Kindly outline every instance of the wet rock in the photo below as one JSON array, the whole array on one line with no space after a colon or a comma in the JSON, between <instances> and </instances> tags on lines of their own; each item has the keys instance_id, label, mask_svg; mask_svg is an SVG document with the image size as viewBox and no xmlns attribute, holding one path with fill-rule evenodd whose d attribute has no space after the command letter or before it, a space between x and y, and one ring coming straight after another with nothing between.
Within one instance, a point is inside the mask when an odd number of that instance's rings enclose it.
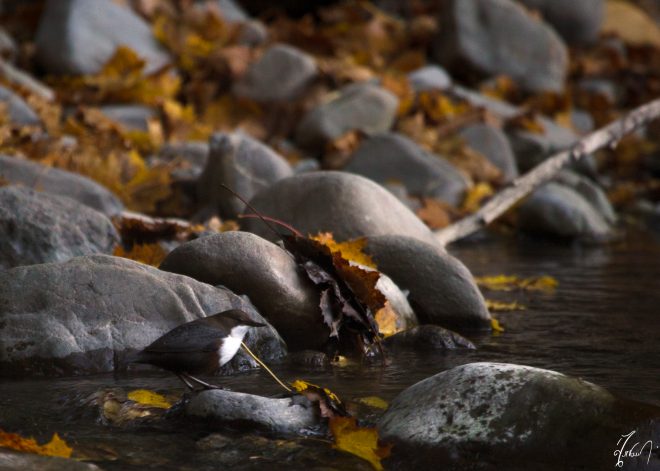
<instances>
[{"instance_id":1,"label":"wet rock","mask_svg":"<svg viewBox=\"0 0 660 471\"><path fill-rule=\"evenodd\" d=\"M100 0L47 0L36 35L36 56L39 63L48 73L77 75L98 73L103 65L111 58L118 46L122 45L130 48L146 61L145 71L150 72L158 69L170 62L170 57L154 38L148 24L129 8L112 1Z\"/></svg>"},{"instance_id":2,"label":"wet rock","mask_svg":"<svg viewBox=\"0 0 660 471\"><path fill-rule=\"evenodd\" d=\"M544 19L568 42L574 44L585 44L594 42L598 37L603 18L604 8L604 0L582 0L578 2L567 0L517 0L528 8L540 12Z\"/></svg>"},{"instance_id":3,"label":"wet rock","mask_svg":"<svg viewBox=\"0 0 660 471\"><path fill-rule=\"evenodd\" d=\"M129 129L133 130L148 131L148 121L156 116L156 110L150 107L142 105L120 104L115 105L105 105L100 107L100 111L109 118L119 123Z\"/></svg>"},{"instance_id":4,"label":"wet rock","mask_svg":"<svg viewBox=\"0 0 660 471\"><path fill-rule=\"evenodd\" d=\"M408 81L415 92L420 92L434 90L444 90L451 86L451 78L447 72L442 67L435 65L429 65L418 69L408 74Z\"/></svg>"},{"instance_id":5,"label":"wet rock","mask_svg":"<svg viewBox=\"0 0 660 471\"><path fill-rule=\"evenodd\" d=\"M4 471L23 471L27 470L38 471L101 471L101 468L91 463L86 463L70 459L47 456L43 456L31 453L23 453L4 448L0 452L0 469Z\"/></svg>"},{"instance_id":6,"label":"wet rock","mask_svg":"<svg viewBox=\"0 0 660 471\"><path fill-rule=\"evenodd\" d=\"M382 184L391 181L399 181L404 184L409 193L413 195L437 198L455 206L461 202L468 185L464 176L451 164L446 160L423 149L410 139L398 133L379 133L363 141L352 155L350 160L343 170L362 175Z\"/></svg>"},{"instance_id":7,"label":"wet rock","mask_svg":"<svg viewBox=\"0 0 660 471\"><path fill-rule=\"evenodd\" d=\"M216 2L222 16L224 20L230 23L237 23L244 22L250 19L249 15L245 11L239 4L232 0L217 0Z\"/></svg>"},{"instance_id":8,"label":"wet rock","mask_svg":"<svg viewBox=\"0 0 660 471\"><path fill-rule=\"evenodd\" d=\"M409 290L408 299L421 323L435 324L458 330L490 329L490 316L484 300L469 271L461 262L436 245L432 245L416 239L399 235L369 236L366 250L373 258L380 271L386 274L403 290Z\"/></svg>"},{"instance_id":9,"label":"wet rock","mask_svg":"<svg viewBox=\"0 0 660 471\"><path fill-rule=\"evenodd\" d=\"M165 162L172 163L176 162L180 163L182 168L175 169L172 173L177 180L197 180L202 173L208 161L209 149L209 143L200 141L185 141L187 142L167 143L162 146L157 156L157 159Z\"/></svg>"},{"instance_id":10,"label":"wet rock","mask_svg":"<svg viewBox=\"0 0 660 471\"><path fill-rule=\"evenodd\" d=\"M14 186L0 187L0 268L8 268L23 265L67 260L75 256L98 253L111 253L119 241L119 236L111 222L105 215L66 197L45 194L26 188Z\"/></svg>"},{"instance_id":11,"label":"wet rock","mask_svg":"<svg viewBox=\"0 0 660 471\"><path fill-rule=\"evenodd\" d=\"M267 30L263 23L257 20L252 20L246 11L238 4L231 0L217 0L217 4L220 10L223 19L229 23L241 23L241 28L238 41L240 44L244 44L252 46L264 43L268 36Z\"/></svg>"},{"instance_id":12,"label":"wet rock","mask_svg":"<svg viewBox=\"0 0 660 471\"><path fill-rule=\"evenodd\" d=\"M439 351L459 349L475 349L474 344L457 333L436 325L421 325L398 333L387 338L383 341L383 345L389 350Z\"/></svg>"},{"instance_id":13,"label":"wet rock","mask_svg":"<svg viewBox=\"0 0 660 471\"><path fill-rule=\"evenodd\" d=\"M568 169L563 169L557 174L553 180L575 190L594 207L605 220L607 222L611 224L616 223L617 219L616 213L603 189L591 180Z\"/></svg>"},{"instance_id":14,"label":"wet rock","mask_svg":"<svg viewBox=\"0 0 660 471\"><path fill-rule=\"evenodd\" d=\"M555 182L550 182L533 192L520 206L518 210L518 222L521 229L534 233L538 233L561 238L580 238L597 241L610 239L612 232L612 228L601 214L576 190Z\"/></svg>"},{"instance_id":15,"label":"wet rock","mask_svg":"<svg viewBox=\"0 0 660 471\"><path fill-rule=\"evenodd\" d=\"M306 114L299 124L296 131L296 141L303 147L314 149L321 149L326 142L337 138L351 130L357 129L368 133L385 132L392 126L398 106L398 99L390 92L376 85L369 83L356 83L344 87L339 91L337 97L319 105Z\"/></svg>"},{"instance_id":16,"label":"wet rock","mask_svg":"<svg viewBox=\"0 0 660 471\"><path fill-rule=\"evenodd\" d=\"M123 205L116 196L104 187L90 179L75 173L49 167L30 161L0 154L0 178L14 184L30 187L46 193L69 197L87 206L97 210L109 216L115 216L123 210Z\"/></svg>"},{"instance_id":17,"label":"wet rock","mask_svg":"<svg viewBox=\"0 0 660 471\"><path fill-rule=\"evenodd\" d=\"M411 386L396 397L378 424L380 440L394 444L391 457L385 461L386 468L427 469L443 466L453 469L493 470L498 469L610 469L616 461L611 452L603 452L603 443L615 444L615 440L634 429L642 442L658 435L658 408L624 402L617 399L604 389L593 384L552 371L519 365L483 362L464 365L435 375ZM628 464L646 465L646 456L631 459ZM480 464L475 465L474 456L480 456Z\"/></svg>"},{"instance_id":18,"label":"wet rock","mask_svg":"<svg viewBox=\"0 0 660 471\"><path fill-rule=\"evenodd\" d=\"M371 236L389 234L405 235L435 244L435 239L428 227L390 193L378 184L363 177L344 172L324 171L295 175L280 181L259 193L251 200L251 204L262 214L279 219L292 225L304 234L315 234L319 232L332 232L336 241L343 241L363 236ZM260 220L248 219L242 221L243 228L270 240L277 239Z\"/></svg>"},{"instance_id":19,"label":"wet rock","mask_svg":"<svg viewBox=\"0 0 660 471\"><path fill-rule=\"evenodd\" d=\"M0 103L3 103L7 108L9 115L9 119L12 124L21 125L37 125L41 122L36 114L24 100L21 96L9 89L0 85Z\"/></svg>"},{"instance_id":20,"label":"wet rock","mask_svg":"<svg viewBox=\"0 0 660 471\"><path fill-rule=\"evenodd\" d=\"M259 59L251 64L246 73L236 84L234 91L237 95L261 102L283 102L297 98L318 74L316 64L313 57L294 47L283 44L275 44L267 49Z\"/></svg>"},{"instance_id":21,"label":"wet rock","mask_svg":"<svg viewBox=\"0 0 660 471\"><path fill-rule=\"evenodd\" d=\"M579 134L584 135L594 130L595 128L595 123L593 118L591 114L587 111L579 109L575 109L570 112L571 124L573 127Z\"/></svg>"},{"instance_id":22,"label":"wet rock","mask_svg":"<svg viewBox=\"0 0 660 471\"><path fill-rule=\"evenodd\" d=\"M328 355L320 351L314 350L302 350L297 352L290 352L287 357L288 364L298 367L302 367L312 369L324 369L330 366L331 360Z\"/></svg>"},{"instance_id":23,"label":"wet rock","mask_svg":"<svg viewBox=\"0 0 660 471\"><path fill-rule=\"evenodd\" d=\"M558 92L562 90L568 65L568 56L566 48L562 41L552 28L534 18L521 6L509 0L450 0L439 17L440 27L434 50L436 60L456 73L465 75L472 71L489 76L504 74L512 77L515 82L524 89L531 92L554 91Z\"/></svg>"},{"instance_id":24,"label":"wet rock","mask_svg":"<svg viewBox=\"0 0 660 471\"><path fill-rule=\"evenodd\" d=\"M18 50L16 43L9 33L2 27L0 27L0 58L10 60L14 60L17 54Z\"/></svg>"},{"instance_id":25,"label":"wet rock","mask_svg":"<svg viewBox=\"0 0 660 471\"><path fill-rule=\"evenodd\" d=\"M514 154L510 144L505 134L499 129L493 126L485 124L473 124L465 128L461 131L460 135L471 148L481 153L502 172L503 182L508 182L514 179L518 176L518 170Z\"/></svg>"},{"instance_id":26,"label":"wet rock","mask_svg":"<svg viewBox=\"0 0 660 471\"><path fill-rule=\"evenodd\" d=\"M210 206L219 210L221 215L227 217L234 217L244 209L245 205L228 191L219 185L224 184L248 201L255 193L268 187L275 182L293 174L290 166L286 160L267 146L245 134L239 132L234 134L217 133L212 136L209 142L209 156L204 170L197 183L197 193L199 201L206 206Z\"/></svg>"},{"instance_id":27,"label":"wet rock","mask_svg":"<svg viewBox=\"0 0 660 471\"><path fill-rule=\"evenodd\" d=\"M259 310L276 328L291 350L319 348L327 342L330 331L324 324L320 313L318 292L289 254L278 246L251 233L235 231L216 234L194 240L183 244L171 252L162 263L160 269L185 275L206 283L226 286L235 293L247 295Z\"/></svg>"},{"instance_id":28,"label":"wet rock","mask_svg":"<svg viewBox=\"0 0 660 471\"><path fill-rule=\"evenodd\" d=\"M15 67L10 63L0 58L0 76L9 83L26 89L46 100L51 101L55 99L55 94L53 90L27 73Z\"/></svg>"},{"instance_id":29,"label":"wet rock","mask_svg":"<svg viewBox=\"0 0 660 471\"><path fill-rule=\"evenodd\" d=\"M320 423L320 419L317 413L318 408L314 406L306 400L300 401L295 401L291 398L278 399L224 390L207 390L195 395L186 405L186 413L190 416L204 419L215 426L223 426L232 425L252 429L256 428L273 433L288 435L303 434L310 429L317 427Z\"/></svg>"},{"instance_id":30,"label":"wet rock","mask_svg":"<svg viewBox=\"0 0 660 471\"><path fill-rule=\"evenodd\" d=\"M142 348L178 325L208 315L234 308L242 309L260 322L266 322L248 301L223 288L217 288L184 276L168 273L131 260L103 255L76 257L66 263L52 263L19 267L0 272L0 368L0 376L15 375L29 375L86 374L112 371L126 366L122 361L122 353ZM286 355L284 343L271 326L249 330L245 342L263 361L273 361ZM224 368L224 372L235 371L253 361L242 351Z\"/></svg>"},{"instance_id":31,"label":"wet rock","mask_svg":"<svg viewBox=\"0 0 660 471\"><path fill-rule=\"evenodd\" d=\"M509 119L514 117L520 113L520 109L504 101L485 95L473 90L457 85L453 85L449 91L449 94L454 97L466 101L473 106L483 108L504 119Z\"/></svg>"}]
</instances>

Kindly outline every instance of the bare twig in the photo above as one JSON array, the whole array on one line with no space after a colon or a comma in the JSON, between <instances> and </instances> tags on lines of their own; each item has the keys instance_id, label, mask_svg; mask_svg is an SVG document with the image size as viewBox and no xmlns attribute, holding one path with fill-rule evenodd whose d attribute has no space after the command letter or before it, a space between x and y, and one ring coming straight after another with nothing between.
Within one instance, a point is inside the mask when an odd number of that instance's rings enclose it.
<instances>
[{"instance_id":1,"label":"bare twig","mask_svg":"<svg viewBox=\"0 0 660 471\"><path fill-rule=\"evenodd\" d=\"M436 237L444 246L465 237L485 227L509 209L517 202L542 184L550 179L563 167L570 162L574 162L589 154L607 146L613 147L628 133L660 116L660 98L635 109L622 118L617 120L602 128L595 131L581 139L569 149L552 156L525 174L514 180L511 185L503 189L475 213L462 219L451 225L435 232Z\"/></svg>"}]
</instances>

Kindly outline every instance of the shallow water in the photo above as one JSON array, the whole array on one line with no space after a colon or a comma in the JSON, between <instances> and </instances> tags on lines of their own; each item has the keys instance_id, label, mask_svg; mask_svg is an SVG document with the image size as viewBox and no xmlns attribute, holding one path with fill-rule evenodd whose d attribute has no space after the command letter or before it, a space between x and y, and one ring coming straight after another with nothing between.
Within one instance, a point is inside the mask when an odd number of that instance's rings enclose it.
<instances>
[{"instance_id":1,"label":"shallow water","mask_svg":"<svg viewBox=\"0 0 660 471\"><path fill-rule=\"evenodd\" d=\"M331 389L346 399L376 395L388 401L406 387L433 374L463 363L488 360L525 364L555 370L594 382L623 397L660 405L660 241L649 236L638 235L610 247L569 247L536 241L491 239L452 247L450 251L461 259L476 275L513 274L523 276L552 275L560 284L554 293L485 293L486 297L520 302L528 307L525 311L495 314L506 330L500 335L489 334L471 338L478 347L477 351L430 354L405 353L394 358L388 366L352 364L316 371L280 366L273 369L285 379L303 378ZM156 427L120 428L101 424L93 411L81 411L80 399L100 389L115 388L123 389L148 388L163 392L183 393L178 380L167 374L154 373L146 375L117 377L109 375L67 379L3 380L0 384L0 428L45 439L57 431L75 448L97 458L99 466L106 469L217 469L204 453L194 453L195 441L209 432L202 430L161 430ZM267 395L281 392L265 373L255 371L231 377L217 378L216 382L235 390ZM256 463L242 463L241 469L258 468ZM343 467L341 462L328 462L328 466ZM288 465L296 469L295 459Z\"/></svg>"}]
</instances>

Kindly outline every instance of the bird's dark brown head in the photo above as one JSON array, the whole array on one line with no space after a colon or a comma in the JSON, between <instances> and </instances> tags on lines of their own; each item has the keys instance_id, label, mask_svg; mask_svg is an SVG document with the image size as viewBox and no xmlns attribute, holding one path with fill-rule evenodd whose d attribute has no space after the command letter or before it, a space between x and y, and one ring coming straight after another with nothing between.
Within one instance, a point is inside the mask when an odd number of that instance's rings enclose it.
<instances>
[{"instance_id":1,"label":"bird's dark brown head","mask_svg":"<svg viewBox=\"0 0 660 471\"><path fill-rule=\"evenodd\" d=\"M251 327L263 327L265 324L252 320L250 316L245 312L239 309L233 309L225 311L206 317L206 322L213 324L218 324L230 330L236 326L243 325Z\"/></svg>"}]
</instances>

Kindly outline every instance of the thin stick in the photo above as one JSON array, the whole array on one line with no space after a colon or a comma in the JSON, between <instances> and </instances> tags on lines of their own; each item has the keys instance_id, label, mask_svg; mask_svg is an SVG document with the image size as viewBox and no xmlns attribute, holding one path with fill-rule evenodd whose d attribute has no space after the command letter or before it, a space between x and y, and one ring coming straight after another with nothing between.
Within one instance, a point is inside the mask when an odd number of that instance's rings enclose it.
<instances>
[{"instance_id":1,"label":"thin stick","mask_svg":"<svg viewBox=\"0 0 660 471\"><path fill-rule=\"evenodd\" d=\"M264 364L247 346L244 342L240 342L242 346L251 357L262 367L274 378L276 382L289 392L293 391L284 383Z\"/></svg>"},{"instance_id":2,"label":"thin stick","mask_svg":"<svg viewBox=\"0 0 660 471\"><path fill-rule=\"evenodd\" d=\"M517 202L554 176L563 166L572 161L578 161L583 157L607 146L614 146L624 136L642 125L660 117L660 98L634 109L622 118L617 120L602 128L595 131L576 142L571 148L550 157L527 173L514 180L511 185L503 189L474 214L468 216L445 228L434 232L436 238L441 244L445 245L465 237L485 227L509 209Z\"/></svg>"}]
</instances>

